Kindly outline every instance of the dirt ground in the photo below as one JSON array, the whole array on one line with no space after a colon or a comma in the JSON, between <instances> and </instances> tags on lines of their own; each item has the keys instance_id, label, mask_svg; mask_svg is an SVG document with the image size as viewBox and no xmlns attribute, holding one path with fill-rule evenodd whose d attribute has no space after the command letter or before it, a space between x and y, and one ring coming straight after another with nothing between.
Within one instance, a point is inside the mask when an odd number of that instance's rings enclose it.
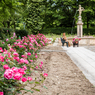
<instances>
[{"instance_id":1,"label":"dirt ground","mask_svg":"<svg viewBox=\"0 0 95 95\"><path fill-rule=\"evenodd\" d=\"M36 61L39 62L43 61L44 67L44 72L48 73L48 76L45 81L43 85L44 85L49 89L42 88L44 87L38 87L42 90L39 92L35 92L32 94L29 93L24 95L95 95L95 88L86 78L80 70L72 61L70 58L61 47L62 46L47 46L43 48L41 52L40 50L40 56L38 60Z\"/></svg>"}]
</instances>

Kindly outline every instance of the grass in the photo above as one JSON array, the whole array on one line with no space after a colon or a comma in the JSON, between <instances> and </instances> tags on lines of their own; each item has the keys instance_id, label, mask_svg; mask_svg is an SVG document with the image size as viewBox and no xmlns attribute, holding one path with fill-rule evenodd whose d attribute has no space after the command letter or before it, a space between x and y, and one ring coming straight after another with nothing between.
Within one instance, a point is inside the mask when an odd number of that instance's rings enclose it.
<instances>
[{"instance_id":1,"label":"grass","mask_svg":"<svg viewBox=\"0 0 95 95\"><path fill-rule=\"evenodd\" d=\"M54 42L56 38L59 38L63 36L63 33L62 33L59 35L58 35L51 33L53 34L48 33L50 34L45 34L45 37L48 38L53 38L53 40ZM67 37L73 37L77 35L66 34Z\"/></svg>"}]
</instances>

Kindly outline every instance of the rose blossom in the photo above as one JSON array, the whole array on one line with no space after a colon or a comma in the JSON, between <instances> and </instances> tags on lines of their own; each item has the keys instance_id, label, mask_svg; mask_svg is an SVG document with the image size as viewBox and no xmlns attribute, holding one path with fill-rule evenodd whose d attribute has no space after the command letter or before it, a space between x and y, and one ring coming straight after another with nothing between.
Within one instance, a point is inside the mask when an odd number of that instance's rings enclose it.
<instances>
[{"instance_id":1,"label":"rose blossom","mask_svg":"<svg viewBox=\"0 0 95 95\"><path fill-rule=\"evenodd\" d=\"M43 62L41 61L42 66L43 64Z\"/></svg>"},{"instance_id":2,"label":"rose blossom","mask_svg":"<svg viewBox=\"0 0 95 95\"><path fill-rule=\"evenodd\" d=\"M13 55L17 57L18 56L20 55L16 52L14 52Z\"/></svg>"},{"instance_id":3,"label":"rose blossom","mask_svg":"<svg viewBox=\"0 0 95 95\"><path fill-rule=\"evenodd\" d=\"M26 43L24 43L24 45L29 45Z\"/></svg>"},{"instance_id":4,"label":"rose blossom","mask_svg":"<svg viewBox=\"0 0 95 95\"><path fill-rule=\"evenodd\" d=\"M14 73L14 78L12 79L16 80L20 80L22 76L22 74L18 72L15 74Z\"/></svg>"},{"instance_id":5,"label":"rose blossom","mask_svg":"<svg viewBox=\"0 0 95 95\"><path fill-rule=\"evenodd\" d=\"M30 62L26 59L25 61L24 59L24 63L27 64Z\"/></svg>"},{"instance_id":6,"label":"rose blossom","mask_svg":"<svg viewBox=\"0 0 95 95\"><path fill-rule=\"evenodd\" d=\"M1 54L0 56L0 61L3 62L4 62L4 58Z\"/></svg>"},{"instance_id":7,"label":"rose blossom","mask_svg":"<svg viewBox=\"0 0 95 95\"><path fill-rule=\"evenodd\" d=\"M20 68L18 70L19 73L24 74L25 74L24 69Z\"/></svg>"},{"instance_id":8,"label":"rose blossom","mask_svg":"<svg viewBox=\"0 0 95 95\"><path fill-rule=\"evenodd\" d=\"M10 38L13 39L13 37Z\"/></svg>"},{"instance_id":9,"label":"rose blossom","mask_svg":"<svg viewBox=\"0 0 95 95\"><path fill-rule=\"evenodd\" d=\"M21 57L25 57L25 55L21 55Z\"/></svg>"},{"instance_id":10,"label":"rose blossom","mask_svg":"<svg viewBox=\"0 0 95 95\"><path fill-rule=\"evenodd\" d=\"M24 59L22 57L20 60L20 63L24 63Z\"/></svg>"},{"instance_id":11,"label":"rose blossom","mask_svg":"<svg viewBox=\"0 0 95 95\"><path fill-rule=\"evenodd\" d=\"M36 54L35 58L39 57L37 56Z\"/></svg>"},{"instance_id":12,"label":"rose blossom","mask_svg":"<svg viewBox=\"0 0 95 95\"><path fill-rule=\"evenodd\" d=\"M18 72L18 68L16 67L12 67L13 73L17 73Z\"/></svg>"},{"instance_id":13,"label":"rose blossom","mask_svg":"<svg viewBox=\"0 0 95 95\"><path fill-rule=\"evenodd\" d=\"M15 60L19 62L19 57L13 57Z\"/></svg>"},{"instance_id":14,"label":"rose blossom","mask_svg":"<svg viewBox=\"0 0 95 95\"><path fill-rule=\"evenodd\" d=\"M42 68L42 64L39 64L40 68Z\"/></svg>"},{"instance_id":15,"label":"rose blossom","mask_svg":"<svg viewBox=\"0 0 95 95\"><path fill-rule=\"evenodd\" d=\"M29 76L27 80L31 81L33 79L30 77Z\"/></svg>"},{"instance_id":16,"label":"rose blossom","mask_svg":"<svg viewBox=\"0 0 95 95\"><path fill-rule=\"evenodd\" d=\"M30 52L26 53L29 55L27 56L31 56L31 53Z\"/></svg>"},{"instance_id":17,"label":"rose blossom","mask_svg":"<svg viewBox=\"0 0 95 95\"><path fill-rule=\"evenodd\" d=\"M6 41L10 40L8 39L7 37Z\"/></svg>"},{"instance_id":18,"label":"rose blossom","mask_svg":"<svg viewBox=\"0 0 95 95\"><path fill-rule=\"evenodd\" d=\"M5 42L2 42L3 45Z\"/></svg>"},{"instance_id":19,"label":"rose blossom","mask_svg":"<svg viewBox=\"0 0 95 95\"><path fill-rule=\"evenodd\" d=\"M49 75L46 73L44 73L43 76L46 77Z\"/></svg>"},{"instance_id":20,"label":"rose blossom","mask_svg":"<svg viewBox=\"0 0 95 95\"><path fill-rule=\"evenodd\" d=\"M0 48L0 52L3 52L3 50L1 46Z\"/></svg>"},{"instance_id":21,"label":"rose blossom","mask_svg":"<svg viewBox=\"0 0 95 95\"><path fill-rule=\"evenodd\" d=\"M3 95L5 93L1 92L0 91L0 95Z\"/></svg>"},{"instance_id":22,"label":"rose blossom","mask_svg":"<svg viewBox=\"0 0 95 95\"><path fill-rule=\"evenodd\" d=\"M7 79L11 79L13 76L13 71L11 69L7 69L4 73L4 77Z\"/></svg>"},{"instance_id":23,"label":"rose blossom","mask_svg":"<svg viewBox=\"0 0 95 95\"><path fill-rule=\"evenodd\" d=\"M24 65L23 68L25 70L28 68Z\"/></svg>"},{"instance_id":24,"label":"rose blossom","mask_svg":"<svg viewBox=\"0 0 95 95\"><path fill-rule=\"evenodd\" d=\"M27 78L23 77L22 79L22 83L23 82L27 81Z\"/></svg>"},{"instance_id":25,"label":"rose blossom","mask_svg":"<svg viewBox=\"0 0 95 95\"><path fill-rule=\"evenodd\" d=\"M6 63L5 65L3 65L4 70L5 69L9 69L9 67Z\"/></svg>"},{"instance_id":26,"label":"rose blossom","mask_svg":"<svg viewBox=\"0 0 95 95\"><path fill-rule=\"evenodd\" d=\"M30 60L30 62L33 62L33 60Z\"/></svg>"},{"instance_id":27,"label":"rose blossom","mask_svg":"<svg viewBox=\"0 0 95 95\"><path fill-rule=\"evenodd\" d=\"M38 69L38 66L36 66L36 69Z\"/></svg>"}]
</instances>

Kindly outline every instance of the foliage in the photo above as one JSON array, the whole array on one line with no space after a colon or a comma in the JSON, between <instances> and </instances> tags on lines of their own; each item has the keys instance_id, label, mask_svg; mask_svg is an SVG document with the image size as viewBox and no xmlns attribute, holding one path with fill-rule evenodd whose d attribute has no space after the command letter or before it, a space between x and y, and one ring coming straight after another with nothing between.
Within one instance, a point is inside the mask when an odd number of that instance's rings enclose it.
<instances>
[{"instance_id":1,"label":"foliage","mask_svg":"<svg viewBox=\"0 0 95 95\"><path fill-rule=\"evenodd\" d=\"M76 27L76 25L78 18L79 14L78 13L79 4L81 4L82 8L83 6L85 10L82 13L82 19L85 27L86 26L87 28L94 27L95 25L95 6L95 0L83 0L85 1L79 0L45 0L1 0L0 3L0 14L0 24L1 28L2 26L7 28L20 29L25 29L34 34L37 34L37 31L43 29L45 29L53 27L53 28L62 27L68 28L69 27ZM51 33L50 30L49 33Z\"/></svg>"},{"instance_id":2,"label":"foliage","mask_svg":"<svg viewBox=\"0 0 95 95\"><path fill-rule=\"evenodd\" d=\"M24 29L18 29L20 30L16 29L15 30L8 28L0 28L0 38L1 40L6 39L4 38L10 38L13 34L13 30L16 34L18 39L20 37L21 38L30 34L30 32ZM10 37L9 37L9 36L10 36Z\"/></svg>"},{"instance_id":3,"label":"foliage","mask_svg":"<svg viewBox=\"0 0 95 95\"><path fill-rule=\"evenodd\" d=\"M15 32L18 38L20 35L21 38L25 36L29 35L29 32L24 29L19 29L21 30L16 29Z\"/></svg>"}]
</instances>

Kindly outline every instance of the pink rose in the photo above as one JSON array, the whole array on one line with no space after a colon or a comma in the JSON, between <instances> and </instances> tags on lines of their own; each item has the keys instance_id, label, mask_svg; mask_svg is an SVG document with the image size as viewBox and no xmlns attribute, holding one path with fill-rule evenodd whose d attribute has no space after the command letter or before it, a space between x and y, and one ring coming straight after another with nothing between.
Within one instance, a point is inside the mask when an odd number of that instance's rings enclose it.
<instances>
[{"instance_id":1,"label":"pink rose","mask_svg":"<svg viewBox=\"0 0 95 95\"><path fill-rule=\"evenodd\" d=\"M22 83L23 82L27 81L27 78L23 77L22 79Z\"/></svg>"},{"instance_id":2,"label":"pink rose","mask_svg":"<svg viewBox=\"0 0 95 95\"><path fill-rule=\"evenodd\" d=\"M24 45L29 45L26 43L24 43Z\"/></svg>"},{"instance_id":3,"label":"pink rose","mask_svg":"<svg viewBox=\"0 0 95 95\"><path fill-rule=\"evenodd\" d=\"M38 69L38 66L36 66L36 69Z\"/></svg>"},{"instance_id":4,"label":"pink rose","mask_svg":"<svg viewBox=\"0 0 95 95\"><path fill-rule=\"evenodd\" d=\"M20 55L16 52L14 52L13 55L17 57L18 56Z\"/></svg>"},{"instance_id":5,"label":"pink rose","mask_svg":"<svg viewBox=\"0 0 95 95\"><path fill-rule=\"evenodd\" d=\"M13 39L13 37L10 38Z\"/></svg>"},{"instance_id":6,"label":"pink rose","mask_svg":"<svg viewBox=\"0 0 95 95\"><path fill-rule=\"evenodd\" d=\"M24 69L20 68L19 67L18 72L22 74L22 75L25 74Z\"/></svg>"},{"instance_id":7,"label":"pink rose","mask_svg":"<svg viewBox=\"0 0 95 95\"><path fill-rule=\"evenodd\" d=\"M24 60L25 64L28 64L30 62L27 60L28 59Z\"/></svg>"},{"instance_id":8,"label":"pink rose","mask_svg":"<svg viewBox=\"0 0 95 95\"><path fill-rule=\"evenodd\" d=\"M0 56L0 61L3 62L4 62L4 58L1 54Z\"/></svg>"},{"instance_id":9,"label":"pink rose","mask_svg":"<svg viewBox=\"0 0 95 95\"><path fill-rule=\"evenodd\" d=\"M11 79L13 76L13 71L10 69L6 69L6 71L4 73L4 77L7 79Z\"/></svg>"},{"instance_id":10,"label":"pink rose","mask_svg":"<svg viewBox=\"0 0 95 95\"><path fill-rule=\"evenodd\" d=\"M30 62L33 62L33 60L30 60Z\"/></svg>"},{"instance_id":11,"label":"pink rose","mask_svg":"<svg viewBox=\"0 0 95 95\"><path fill-rule=\"evenodd\" d=\"M5 69L9 69L9 67L6 63L5 65L3 65L4 70Z\"/></svg>"},{"instance_id":12,"label":"pink rose","mask_svg":"<svg viewBox=\"0 0 95 95\"><path fill-rule=\"evenodd\" d=\"M28 68L25 66L23 66L23 69L26 70Z\"/></svg>"},{"instance_id":13,"label":"pink rose","mask_svg":"<svg viewBox=\"0 0 95 95\"><path fill-rule=\"evenodd\" d=\"M30 52L26 53L29 55L27 56L31 56L31 53Z\"/></svg>"},{"instance_id":14,"label":"pink rose","mask_svg":"<svg viewBox=\"0 0 95 95\"><path fill-rule=\"evenodd\" d=\"M37 56L36 54L35 58L39 57Z\"/></svg>"},{"instance_id":15,"label":"pink rose","mask_svg":"<svg viewBox=\"0 0 95 95\"><path fill-rule=\"evenodd\" d=\"M24 47L22 46L24 45L19 45L20 48Z\"/></svg>"},{"instance_id":16,"label":"pink rose","mask_svg":"<svg viewBox=\"0 0 95 95\"><path fill-rule=\"evenodd\" d=\"M2 42L3 45L5 42Z\"/></svg>"},{"instance_id":17,"label":"pink rose","mask_svg":"<svg viewBox=\"0 0 95 95\"><path fill-rule=\"evenodd\" d=\"M43 62L41 61L42 66L43 64Z\"/></svg>"},{"instance_id":18,"label":"pink rose","mask_svg":"<svg viewBox=\"0 0 95 95\"><path fill-rule=\"evenodd\" d=\"M16 67L12 67L12 69L13 73L17 73L18 72L18 68Z\"/></svg>"},{"instance_id":19,"label":"pink rose","mask_svg":"<svg viewBox=\"0 0 95 95\"><path fill-rule=\"evenodd\" d=\"M3 92L0 92L0 95L3 95Z\"/></svg>"},{"instance_id":20,"label":"pink rose","mask_svg":"<svg viewBox=\"0 0 95 95\"><path fill-rule=\"evenodd\" d=\"M14 31L13 36L14 38L16 35Z\"/></svg>"},{"instance_id":21,"label":"pink rose","mask_svg":"<svg viewBox=\"0 0 95 95\"><path fill-rule=\"evenodd\" d=\"M22 78L22 74L18 72L15 74L14 75L13 79L16 80L20 80Z\"/></svg>"},{"instance_id":22,"label":"pink rose","mask_svg":"<svg viewBox=\"0 0 95 95\"><path fill-rule=\"evenodd\" d=\"M22 57L20 60L20 63L24 63L24 59Z\"/></svg>"},{"instance_id":23,"label":"pink rose","mask_svg":"<svg viewBox=\"0 0 95 95\"><path fill-rule=\"evenodd\" d=\"M0 48L0 52L3 52L3 50L1 46Z\"/></svg>"},{"instance_id":24,"label":"pink rose","mask_svg":"<svg viewBox=\"0 0 95 95\"><path fill-rule=\"evenodd\" d=\"M31 81L33 79L30 77L29 76L27 80Z\"/></svg>"},{"instance_id":25,"label":"pink rose","mask_svg":"<svg viewBox=\"0 0 95 95\"><path fill-rule=\"evenodd\" d=\"M21 55L21 57L25 57L25 55Z\"/></svg>"},{"instance_id":26,"label":"pink rose","mask_svg":"<svg viewBox=\"0 0 95 95\"><path fill-rule=\"evenodd\" d=\"M39 64L40 67L42 67L42 64Z\"/></svg>"},{"instance_id":27,"label":"pink rose","mask_svg":"<svg viewBox=\"0 0 95 95\"><path fill-rule=\"evenodd\" d=\"M49 75L46 73L44 73L43 76L46 77Z\"/></svg>"},{"instance_id":28,"label":"pink rose","mask_svg":"<svg viewBox=\"0 0 95 95\"><path fill-rule=\"evenodd\" d=\"M12 57L18 62L19 62L19 57Z\"/></svg>"},{"instance_id":29,"label":"pink rose","mask_svg":"<svg viewBox=\"0 0 95 95\"><path fill-rule=\"evenodd\" d=\"M7 37L6 41L10 40L8 39Z\"/></svg>"}]
</instances>

